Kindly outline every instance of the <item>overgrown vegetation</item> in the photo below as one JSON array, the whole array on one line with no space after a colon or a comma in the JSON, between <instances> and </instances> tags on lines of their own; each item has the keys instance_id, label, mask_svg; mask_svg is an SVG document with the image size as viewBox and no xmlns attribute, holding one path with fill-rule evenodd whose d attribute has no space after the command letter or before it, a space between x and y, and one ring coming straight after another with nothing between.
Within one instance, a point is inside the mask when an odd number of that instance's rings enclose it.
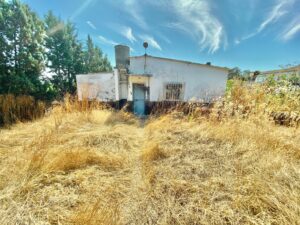
<instances>
[{"instance_id":1,"label":"overgrown vegetation","mask_svg":"<svg viewBox=\"0 0 300 225\"><path fill-rule=\"evenodd\" d=\"M46 108L45 103L41 101L36 101L33 97L27 96L19 96L15 97L14 95L0 95L0 127L3 126L8 126L14 124L12 123L30 121L41 117L44 115Z\"/></svg>"},{"instance_id":2,"label":"overgrown vegetation","mask_svg":"<svg viewBox=\"0 0 300 225\"><path fill-rule=\"evenodd\" d=\"M50 115L31 123L18 123L8 130L0 129L0 224L197 224L298 224L300 220L300 131L295 124L276 125L271 113L283 111L299 114L299 90L288 84L255 86L234 82L227 98L210 110L210 114L201 114L201 109L187 110L188 116L178 110L165 115L152 117L144 124L123 111L116 112L98 103L78 102L67 96L63 105L54 108Z\"/></svg>"},{"instance_id":3,"label":"overgrown vegetation","mask_svg":"<svg viewBox=\"0 0 300 225\"><path fill-rule=\"evenodd\" d=\"M269 79L265 84L251 84L238 80L234 81L230 81L230 85L228 85L227 95L224 100L217 103L214 111L221 117L227 118L228 116L233 117L233 116L242 118L266 116L272 118L276 123L291 126L298 126L300 123L300 87L289 80L274 81L273 79Z\"/></svg>"},{"instance_id":4,"label":"overgrown vegetation","mask_svg":"<svg viewBox=\"0 0 300 225\"><path fill-rule=\"evenodd\" d=\"M70 22L65 22L50 12L46 15L44 20L40 18L26 5L17 0L8 1L0 0L0 94L29 95L39 100L52 100L55 98L62 98L67 92L74 95L76 88L75 79L75 75L80 73L99 72L109 71L112 69L106 55L103 55L101 49L95 46L90 36L88 36L86 47L78 40L76 27Z\"/></svg>"}]
</instances>

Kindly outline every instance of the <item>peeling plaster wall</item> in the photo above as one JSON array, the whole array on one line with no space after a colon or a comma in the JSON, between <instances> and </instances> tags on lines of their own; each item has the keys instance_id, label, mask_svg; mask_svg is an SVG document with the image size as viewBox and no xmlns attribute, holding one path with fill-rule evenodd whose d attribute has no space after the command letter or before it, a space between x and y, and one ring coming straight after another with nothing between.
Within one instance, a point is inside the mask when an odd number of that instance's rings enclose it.
<instances>
[{"instance_id":1,"label":"peeling plaster wall","mask_svg":"<svg viewBox=\"0 0 300 225\"><path fill-rule=\"evenodd\" d=\"M197 101L195 102L203 101L208 102L225 94L227 79L228 75L228 71L221 69L204 65L199 65L191 63L174 61L166 59L162 59L150 57L147 57L146 62L146 70L144 71L145 58L141 57L132 57L130 60L130 72L134 74L142 74L144 73L153 75L150 79L150 101L160 101L165 100L164 87L165 84L171 82L179 82L184 84L184 101Z\"/></svg>"},{"instance_id":2,"label":"peeling plaster wall","mask_svg":"<svg viewBox=\"0 0 300 225\"><path fill-rule=\"evenodd\" d=\"M84 98L86 98L90 100L94 100L95 99L99 101L115 101L117 97L119 96L115 95L119 93L115 90L118 85L116 85L116 79L114 73L98 73L94 74L90 74L76 75L77 87L78 99L81 100Z\"/></svg>"}]
</instances>

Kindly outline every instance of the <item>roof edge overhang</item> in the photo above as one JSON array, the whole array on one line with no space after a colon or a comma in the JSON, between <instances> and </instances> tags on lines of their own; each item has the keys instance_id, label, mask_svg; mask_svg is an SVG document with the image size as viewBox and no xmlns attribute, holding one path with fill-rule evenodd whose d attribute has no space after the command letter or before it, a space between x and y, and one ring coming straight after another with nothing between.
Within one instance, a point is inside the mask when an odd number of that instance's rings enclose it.
<instances>
[{"instance_id":1,"label":"roof edge overhang","mask_svg":"<svg viewBox=\"0 0 300 225\"><path fill-rule=\"evenodd\" d=\"M130 56L130 58L137 58L135 59L145 58L145 56L151 58L163 60L168 61L170 61L182 63L195 65L199 66L203 66L208 68L212 68L222 70L228 72L229 72L230 69L229 68L216 66L204 64L193 62L182 60L167 58L154 56L148 55L143 55L141 56Z\"/></svg>"},{"instance_id":2,"label":"roof edge overhang","mask_svg":"<svg viewBox=\"0 0 300 225\"><path fill-rule=\"evenodd\" d=\"M136 77L140 76L143 77L151 77L154 75L150 74L144 74L134 73L130 73L126 75Z\"/></svg>"}]
</instances>

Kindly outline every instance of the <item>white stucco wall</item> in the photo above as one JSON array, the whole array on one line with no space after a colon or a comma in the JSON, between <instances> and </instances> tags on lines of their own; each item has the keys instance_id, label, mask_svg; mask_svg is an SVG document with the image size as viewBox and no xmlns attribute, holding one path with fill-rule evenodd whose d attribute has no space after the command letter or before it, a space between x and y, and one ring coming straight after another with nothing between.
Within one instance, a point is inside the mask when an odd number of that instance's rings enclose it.
<instances>
[{"instance_id":1,"label":"white stucco wall","mask_svg":"<svg viewBox=\"0 0 300 225\"><path fill-rule=\"evenodd\" d=\"M184 83L184 101L210 101L224 95L226 89L226 85L228 74L227 70L204 65L199 65L191 63L175 61L164 59L151 57L147 57L146 62L146 69L145 73L153 75L150 79L150 101L160 101L164 100L164 85L169 82L177 82ZM132 57L130 60L130 73L139 74L144 74L144 57ZM128 98L133 98L129 96Z\"/></svg>"},{"instance_id":2,"label":"white stucco wall","mask_svg":"<svg viewBox=\"0 0 300 225\"><path fill-rule=\"evenodd\" d=\"M92 100L96 99L99 101L115 101L118 93L116 93L116 79L114 75L114 73L99 73L95 74L90 74L76 75L77 87L78 99L81 100L84 98L89 98L87 99Z\"/></svg>"}]
</instances>

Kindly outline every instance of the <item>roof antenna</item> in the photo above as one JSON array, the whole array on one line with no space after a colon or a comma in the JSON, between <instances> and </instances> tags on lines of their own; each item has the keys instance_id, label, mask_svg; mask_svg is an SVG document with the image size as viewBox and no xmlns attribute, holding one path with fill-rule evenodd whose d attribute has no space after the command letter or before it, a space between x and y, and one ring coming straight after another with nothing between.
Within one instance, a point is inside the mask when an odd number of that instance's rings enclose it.
<instances>
[{"instance_id":1,"label":"roof antenna","mask_svg":"<svg viewBox=\"0 0 300 225\"><path fill-rule=\"evenodd\" d=\"M143 47L145 48L145 54L144 57L145 55L144 69L144 75L146 72L146 60L147 52L148 44L146 41L143 43Z\"/></svg>"},{"instance_id":2,"label":"roof antenna","mask_svg":"<svg viewBox=\"0 0 300 225\"><path fill-rule=\"evenodd\" d=\"M143 43L143 47L145 48L145 56L147 53L148 43L146 41Z\"/></svg>"}]
</instances>

